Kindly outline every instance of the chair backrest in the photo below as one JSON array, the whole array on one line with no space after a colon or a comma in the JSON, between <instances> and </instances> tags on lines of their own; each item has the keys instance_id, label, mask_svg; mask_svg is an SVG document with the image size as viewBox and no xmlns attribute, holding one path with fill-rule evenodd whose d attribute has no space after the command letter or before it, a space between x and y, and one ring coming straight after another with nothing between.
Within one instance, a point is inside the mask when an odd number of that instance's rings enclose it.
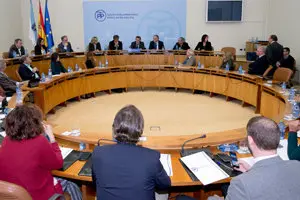
<instances>
[{"instance_id":1,"label":"chair backrest","mask_svg":"<svg viewBox=\"0 0 300 200\"><path fill-rule=\"evenodd\" d=\"M265 79L269 73L273 68L273 67L271 64L264 73L263 76Z\"/></svg>"},{"instance_id":2,"label":"chair backrest","mask_svg":"<svg viewBox=\"0 0 300 200\"><path fill-rule=\"evenodd\" d=\"M18 68L15 72L15 73L17 80L17 81L22 82L23 81L20 75L19 76Z\"/></svg>"},{"instance_id":3,"label":"chair backrest","mask_svg":"<svg viewBox=\"0 0 300 200\"><path fill-rule=\"evenodd\" d=\"M28 192L22 187L15 184L3 181L0 181L0 199L3 200L32 200L32 199Z\"/></svg>"},{"instance_id":4,"label":"chair backrest","mask_svg":"<svg viewBox=\"0 0 300 200\"><path fill-rule=\"evenodd\" d=\"M287 68L277 68L275 72L274 71L273 80L275 81L284 82L288 82L290 80L293 73L293 71L291 69Z\"/></svg>"},{"instance_id":5,"label":"chair backrest","mask_svg":"<svg viewBox=\"0 0 300 200\"><path fill-rule=\"evenodd\" d=\"M233 47L224 47L220 50L222 51L226 53L226 52L230 52L232 55L234 59L235 62L236 58L236 49Z\"/></svg>"},{"instance_id":6,"label":"chair backrest","mask_svg":"<svg viewBox=\"0 0 300 200\"><path fill-rule=\"evenodd\" d=\"M5 59L9 58L9 52L3 52L2 55L3 59Z\"/></svg>"}]
</instances>

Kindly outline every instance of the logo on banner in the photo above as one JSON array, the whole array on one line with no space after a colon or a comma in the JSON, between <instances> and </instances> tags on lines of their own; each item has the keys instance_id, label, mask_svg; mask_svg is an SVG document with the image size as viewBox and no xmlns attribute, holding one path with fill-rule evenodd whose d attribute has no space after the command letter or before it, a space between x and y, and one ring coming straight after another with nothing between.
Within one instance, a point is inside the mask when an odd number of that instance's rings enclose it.
<instances>
[{"instance_id":1,"label":"logo on banner","mask_svg":"<svg viewBox=\"0 0 300 200\"><path fill-rule=\"evenodd\" d=\"M100 22L101 22L105 21L106 17L106 12L103 10L97 10L95 13L95 19Z\"/></svg>"}]
</instances>

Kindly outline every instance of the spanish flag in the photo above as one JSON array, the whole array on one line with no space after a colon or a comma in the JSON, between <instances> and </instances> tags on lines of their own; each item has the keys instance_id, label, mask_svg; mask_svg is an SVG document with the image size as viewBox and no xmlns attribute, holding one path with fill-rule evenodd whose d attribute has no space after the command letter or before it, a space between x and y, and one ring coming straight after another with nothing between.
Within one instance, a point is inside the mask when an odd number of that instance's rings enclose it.
<instances>
[{"instance_id":1,"label":"spanish flag","mask_svg":"<svg viewBox=\"0 0 300 200\"><path fill-rule=\"evenodd\" d=\"M43 19L44 19L43 16L41 5L40 0L39 2L39 11L38 26L38 37L43 39L46 47L48 46L47 41L46 35L45 32L45 27Z\"/></svg>"}]
</instances>

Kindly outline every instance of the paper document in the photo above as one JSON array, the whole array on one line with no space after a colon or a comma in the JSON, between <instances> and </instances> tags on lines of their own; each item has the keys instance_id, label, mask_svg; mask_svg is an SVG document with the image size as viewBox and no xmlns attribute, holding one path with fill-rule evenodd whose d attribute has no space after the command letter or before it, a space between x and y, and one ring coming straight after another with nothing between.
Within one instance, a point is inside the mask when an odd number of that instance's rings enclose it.
<instances>
[{"instance_id":1,"label":"paper document","mask_svg":"<svg viewBox=\"0 0 300 200\"><path fill-rule=\"evenodd\" d=\"M162 163L163 167L166 172L168 176L173 176L173 173L171 159L171 155L169 154L161 154L160 157L160 162Z\"/></svg>"},{"instance_id":2,"label":"paper document","mask_svg":"<svg viewBox=\"0 0 300 200\"><path fill-rule=\"evenodd\" d=\"M222 170L205 152L201 152L180 158L183 162L194 174L202 183L204 185L205 185L224 179L229 177L229 175Z\"/></svg>"},{"instance_id":3,"label":"paper document","mask_svg":"<svg viewBox=\"0 0 300 200\"><path fill-rule=\"evenodd\" d=\"M1 133L0 131L0 135L3 137L6 137L6 133L7 132L3 131Z\"/></svg>"},{"instance_id":4,"label":"paper document","mask_svg":"<svg viewBox=\"0 0 300 200\"><path fill-rule=\"evenodd\" d=\"M58 147L60 148L63 159L65 159L73 150L74 149L62 147Z\"/></svg>"}]
</instances>

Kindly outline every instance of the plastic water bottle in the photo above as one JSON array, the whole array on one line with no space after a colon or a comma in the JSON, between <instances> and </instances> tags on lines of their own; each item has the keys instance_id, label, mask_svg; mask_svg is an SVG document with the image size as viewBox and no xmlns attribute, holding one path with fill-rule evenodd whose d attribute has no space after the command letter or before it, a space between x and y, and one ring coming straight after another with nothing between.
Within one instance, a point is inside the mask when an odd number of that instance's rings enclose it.
<instances>
[{"instance_id":1,"label":"plastic water bottle","mask_svg":"<svg viewBox=\"0 0 300 200\"><path fill-rule=\"evenodd\" d=\"M79 144L79 150L82 151L86 149L86 144L82 142Z\"/></svg>"},{"instance_id":2,"label":"plastic water bottle","mask_svg":"<svg viewBox=\"0 0 300 200\"><path fill-rule=\"evenodd\" d=\"M67 71L69 72L67 73L71 73L72 71L71 67L69 66Z\"/></svg>"},{"instance_id":3,"label":"plastic water bottle","mask_svg":"<svg viewBox=\"0 0 300 200\"><path fill-rule=\"evenodd\" d=\"M50 54L54 53L53 52L52 48L50 48L49 51Z\"/></svg>"},{"instance_id":4,"label":"plastic water bottle","mask_svg":"<svg viewBox=\"0 0 300 200\"><path fill-rule=\"evenodd\" d=\"M241 66L240 65L238 70L239 74L243 74L243 67Z\"/></svg>"},{"instance_id":5,"label":"plastic water bottle","mask_svg":"<svg viewBox=\"0 0 300 200\"><path fill-rule=\"evenodd\" d=\"M16 85L16 104L19 105L23 103L23 94L21 88L21 86L19 82L17 82Z\"/></svg>"},{"instance_id":6,"label":"plastic water bottle","mask_svg":"<svg viewBox=\"0 0 300 200\"><path fill-rule=\"evenodd\" d=\"M225 70L226 71L228 72L229 70L229 64L227 62Z\"/></svg>"},{"instance_id":7,"label":"plastic water bottle","mask_svg":"<svg viewBox=\"0 0 300 200\"><path fill-rule=\"evenodd\" d=\"M17 56L17 55L16 51L13 51L13 58L16 58Z\"/></svg>"},{"instance_id":8,"label":"plastic water bottle","mask_svg":"<svg viewBox=\"0 0 300 200\"><path fill-rule=\"evenodd\" d=\"M300 112L299 106L297 102L293 102L292 107L292 115L294 119L295 119L299 118Z\"/></svg>"},{"instance_id":9,"label":"plastic water bottle","mask_svg":"<svg viewBox=\"0 0 300 200\"><path fill-rule=\"evenodd\" d=\"M41 78L41 82L46 82L46 77L44 73L42 73Z\"/></svg>"},{"instance_id":10,"label":"plastic water bottle","mask_svg":"<svg viewBox=\"0 0 300 200\"><path fill-rule=\"evenodd\" d=\"M75 66L75 71L79 71L79 67L77 63Z\"/></svg>"},{"instance_id":11,"label":"plastic water bottle","mask_svg":"<svg viewBox=\"0 0 300 200\"><path fill-rule=\"evenodd\" d=\"M286 127L283 121L281 120L279 124L278 125L280 132L280 139L283 140L285 136L285 133Z\"/></svg>"},{"instance_id":12,"label":"plastic water bottle","mask_svg":"<svg viewBox=\"0 0 300 200\"><path fill-rule=\"evenodd\" d=\"M175 63L173 64L178 65L178 62L175 58Z\"/></svg>"},{"instance_id":13,"label":"plastic water bottle","mask_svg":"<svg viewBox=\"0 0 300 200\"><path fill-rule=\"evenodd\" d=\"M99 62L99 68L103 67L102 66L102 64L100 60Z\"/></svg>"},{"instance_id":14,"label":"plastic water bottle","mask_svg":"<svg viewBox=\"0 0 300 200\"><path fill-rule=\"evenodd\" d=\"M198 61L198 69L202 68L201 67L201 63L202 62Z\"/></svg>"},{"instance_id":15,"label":"plastic water bottle","mask_svg":"<svg viewBox=\"0 0 300 200\"><path fill-rule=\"evenodd\" d=\"M285 91L286 89L286 83L284 81L281 86L282 90Z\"/></svg>"},{"instance_id":16,"label":"plastic water bottle","mask_svg":"<svg viewBox=\"0 0 300 200\"><path fill-rule=\"evenodd\" d=\"M48 79L51 80L52 78L52 72L51 68L49 68L48 73Z\"/></svg>"},{"instance_id":17,"label":"plastic water bottle","mask_svg":"<svg viewBox=\"0 0 300 200\"><path fill-rule=\"evenodd\" d=\"M289 102L293 102L295 97L295 89L293 88L292 87L289 91L289 96L288 100Z\"/></svg>"},{"instance_id":18,"label":"plastic water bottle","mask_svg":"<svg viewBox=\"0 0 300 200\"><path fill-rule=\"evenodd\" d=\"M107 58L105 62L105 67L108 67L108 63L109 65Z\"/></svg>"}]
</instances>

